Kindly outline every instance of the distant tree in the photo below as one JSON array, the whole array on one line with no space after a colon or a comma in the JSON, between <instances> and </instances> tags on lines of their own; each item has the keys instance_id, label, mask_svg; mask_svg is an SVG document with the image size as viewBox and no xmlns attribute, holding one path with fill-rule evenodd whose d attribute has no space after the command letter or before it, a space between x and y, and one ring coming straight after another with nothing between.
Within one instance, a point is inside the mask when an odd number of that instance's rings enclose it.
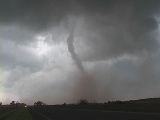
<instances>
[{"instance_id":1,"label":"distant tree","mask_svg":"<svg viewBox=\"0 0 160 120\"><path fill-rule=\"evenodd\" d=\"M34 103L34 106L38 106L47 105L41 101L38 101Z\"/></svg>"},{"instance_id":2,"label":"distant tree","mask_svg":"<svg viewBox=\"0 0 160 120\"><path fill-rule=\"evenodd\" d=\"M63 105L64 106L68 105L64 102Z\"/></svg>"},{"instance_id":3,"label":"distant tree","mask_svg":"<svg viewBox=\"0 0 160 120\"><path fill-rule=\"evenodd\" d=\"M89 103L86 99L81 99L78 104L83 105L85 105Z\"/></svg>"},{"instance_id":4,"label":"distant tree","mask_svg":"<svg viewBox=\"0 0 160 120\"><path fill-rule=\"evenodd\" d=\"M113 103L117 104L123 104L123 102L119 100L118 100Z\"/></svg>"},{"instance_id":5,"label":"distant tree","mask_svg":"<svg viewBox=\"0 0 160 120\"><path fill-rule=\"evenodd\" d=\"M110 102L104 102L105 105L109 103Z\"/></svg>"},{"instance_id":6,"label":"distant tree","mask_svg":"<svg viewBox=\"0 0 160 120\"><path fill-rule=\"evenodd\" d=\"M16 104L15 101L13 101L9 104L13 106Z\"/></svg>"},{"instance_id":7,"label":"distant tree","mask_svg":"<svg viewBox=\"0 0 160 120\"><path fill-rule=\"evenodd\" d=\"M0 102L0 106L2 106L2 102Z\"/></svg>"},{"instance_id":8,"label":"distant tree","mask_svg":"<svg viewBox=\"0 0 160 120\"><path fill-rule=\"evenodd\" d=\"M24 103L19 103L17 100L16 105L18 107L25 107L27 105Z\"/></svg>"}]
</instances>

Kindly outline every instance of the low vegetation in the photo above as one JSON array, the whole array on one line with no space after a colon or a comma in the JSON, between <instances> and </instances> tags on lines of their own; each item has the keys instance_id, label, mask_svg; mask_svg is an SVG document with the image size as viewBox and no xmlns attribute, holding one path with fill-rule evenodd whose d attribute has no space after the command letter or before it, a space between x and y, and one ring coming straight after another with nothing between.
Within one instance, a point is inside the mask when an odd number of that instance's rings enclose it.
<instances>
[{"instance_id":1,"label":"low vegetation","mask_svg":"<svg viewBox=\"0 0 160 120\"><path fill-rule=\"evenodd\" d=\"M120 116L124 116L133 117L131 118L140 116L149 119L147 120L152 120L152 118L156 117L156 120L160 119L160 99L158 98L152 98L150 99L133 100L129 101L110 101L103 103L91 103L86 100L85 99L81 100L75 104L69 104L65 103L61 105L47 105L41 101L39 101L35 102L33 106L26 107L26 104L12 101L11 104L7 105L1 105L0 108L0 120L47 120L50 118L62 120L66 119L66 117L72 119L77 119L76 116L79 116L79 119L93 119L97 117L97 119L103 117L110 117L108 116L114 117L115 115L116 114Z\"/></svg>"}]
</instances>

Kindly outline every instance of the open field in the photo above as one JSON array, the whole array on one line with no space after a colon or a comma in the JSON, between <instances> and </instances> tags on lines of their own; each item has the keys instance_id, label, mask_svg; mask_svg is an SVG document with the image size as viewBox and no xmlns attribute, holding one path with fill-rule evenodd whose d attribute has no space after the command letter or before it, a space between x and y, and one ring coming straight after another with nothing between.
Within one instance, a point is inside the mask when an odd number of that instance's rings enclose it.
<instances>
[{"instance_id":1,"label":"open field","mask_svg":"<svg viewBox=\"0 0 160 120\"><path fill-rule=\"evenodd\" d=\"M104 103L93 103L73 104L53 105L46 105L28 106L27 108L20 106L22 107L12 106L1 106L0 109L0 120L67 120L117 120L160 120L160 106L159 99L146 99L148 100L125 101L123 102L119 101Z\"/></svg>"},{"instance_id":2,"label":"open field","mask_svg":"<svg viewBox=\"0 0 160 120\"><path fill-rule=\"evenodd\" d=\"M47 111L46 111L43 109L39 111L34 109L32 109L31 111L32 117L33 115L34 120L66 120L159 120L160 118L160 114L156 113L144 113L128 112L124 112L104 111L96 110L74 109L54 109Z\"/></svg>"},{"instance_id":3,"label":"open field","mask_svg":"<svg viewBox=\"0 0 160 120\"><path fill-rule=\"evenodd\" d=\"M0 120L32 120L32 116L31 115L27 109L23 107L20 107L16 108L11 108L13 109L4 108L4 111L6 112L1 112L0 115ZM8 110L5 110L6 109Z\"/></svg>"},{"instance_id":4,"label":"open field","mask_svg":"<svg viewBox=\"0 0 160 120\"><path fill-rule=\"evenodd\" d=\"M6 106L1 106L0 109L0 120L67 120L117 120L160 120L160 104L159 99L144 99L144 100L124 101L117 101L105 103L83 103L73 104L53 105L38 105L25 107L21 106L14 106L10 105Z\"/></svg>"},{"instance_id":5,"label":"open field","mask_svg":"<svg viewBox=\"0 0 160 120\"><path fill-rule=\"evenodd\" d=\"M118 112L112 111L108 111L94 110L76 109L67 109L61 108L57 109L53 108L47 108L47 105L45 109L45 107L41 108L37 107L33 107L28 109L24 108L15 108L15 109L8 112L7 111L1 114L0 116L0 120L67 120L65 119L70 120L159 120L160 118L160 114L158 113L151 113L133 112L124 112L116 111Z\"/></svg>"}]
</instances>

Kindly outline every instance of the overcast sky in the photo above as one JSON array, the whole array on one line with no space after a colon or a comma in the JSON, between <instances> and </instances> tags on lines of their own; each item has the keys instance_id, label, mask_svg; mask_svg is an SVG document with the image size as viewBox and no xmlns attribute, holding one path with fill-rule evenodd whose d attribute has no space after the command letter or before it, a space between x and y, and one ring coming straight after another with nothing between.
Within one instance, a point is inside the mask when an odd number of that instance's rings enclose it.
<instances>
[{"instance_id":1,"label":"overcast sky","mask_svg":"<svg viewBox=\"0 0 160 120\"><path fill-rule=\"evenodd\" d=\"M136 99L154 97L160 97L160 39L160 0L62 0L0 0L0 100L4 103L8 103L12 100L33 104L35 101L40 100L48 104L67 103L71 103L76 102L81 99L88 99L89 101L100 102L111 100L121 100Z\"/></svg>"}]
</instances>

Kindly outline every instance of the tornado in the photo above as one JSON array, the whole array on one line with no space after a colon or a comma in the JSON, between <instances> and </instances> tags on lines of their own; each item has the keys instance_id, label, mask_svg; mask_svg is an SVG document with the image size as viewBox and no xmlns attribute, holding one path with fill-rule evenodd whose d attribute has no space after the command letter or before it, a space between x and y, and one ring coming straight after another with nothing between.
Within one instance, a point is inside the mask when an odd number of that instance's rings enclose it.
<instances>
[{"instance_id":1,"label":"tornado","mask_svg":"<svg viewBox=\"0 0 160 120\"><path fill-rule=\"evenodd\" d=\"M70 30L70 32L67 40L68 50L70 52L71 56L75 63L77 67L80 71L81 74L79 75L82 77L78 78L77 84L74 91L74 97L76 97L78 99L85 99L91 101L95 101L96 91L96 86L94 80L91 75L89 75L87 71L85 69L82 63L78 57L78 56L75 51L74 42L74 29L76 28L72 27Z\"/></svg>"},{"instance_id":2,"label":"tornado","mask_svg":"<svg viewBox=\"0 0 160 120\"><path fill-rule=\"evenodd\" d=\"M71 55L71 56L75 63L78 68L82 74L85 74L85 71L81 61L79 59L75 51L74 44L74 28L72 27L70 31L70 33L67 40L68 49Z\"/></svg>"}]
</instances>

